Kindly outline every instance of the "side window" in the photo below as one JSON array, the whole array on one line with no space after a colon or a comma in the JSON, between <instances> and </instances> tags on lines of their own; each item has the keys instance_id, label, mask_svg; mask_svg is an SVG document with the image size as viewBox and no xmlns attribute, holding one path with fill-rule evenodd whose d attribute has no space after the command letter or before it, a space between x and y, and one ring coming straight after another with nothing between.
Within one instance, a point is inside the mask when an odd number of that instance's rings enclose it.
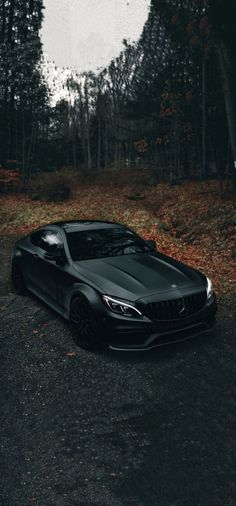
<instances>
[{"instance_id":1,"label":"side window","mask_svg":"<svg viewBox=\"0 0 236 506\"><path fill-rule=\"evenodd\" d=\"M45 230L43 231L37 232L31 236L31 242L42 249L46 252L51 252L56 249L62 249L65 247L64 246L61 234L55 231Z\"/></svg>"},{"instance_id":2,"label":"side window","mask_svg":"<svg viewBox=\"0 0 236 506\"><path fill-rule=\"evenodd\" d=\"M43 232L42 231L38 231L38 232L33 233L30 238L32 244L36 246L41 247L41 244Z\"/></svg>"},{"instance_id":3,"label":"side window","mask_svg":"<svg viewBox=\"0 0 236 506\"><path fill-rule=\"evenodd\" d=\"M47 230L49 231L45 231L42 237L41 248L48 252L52 251L56 249L60 249L64 248L64 247L61 235L57 232Z\"/></svg>"}]
</instances>

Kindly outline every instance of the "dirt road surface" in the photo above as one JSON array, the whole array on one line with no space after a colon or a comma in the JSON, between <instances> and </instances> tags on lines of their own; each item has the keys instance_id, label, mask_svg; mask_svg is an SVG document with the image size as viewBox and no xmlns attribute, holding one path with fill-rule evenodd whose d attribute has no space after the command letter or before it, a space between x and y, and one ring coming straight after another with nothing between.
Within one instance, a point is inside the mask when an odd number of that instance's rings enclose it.
<instances>
[{"instance_id":1,"label":"dirt road surface","mask_svg":"<svg viewBox=\"0 0 236 506\"><path fill-rule=\"evenodd\" d=\"M75 345L65 322L34 297L19 297L12 293L0 297L1 388L0 443L1 454L0 461L1 480L0 505L6 506L128 506L236 506L235 426L236 417L235 372L236 367L235 320L220 320L214 334L148 353L85 352Z\"/></svg>"}]
</instances>

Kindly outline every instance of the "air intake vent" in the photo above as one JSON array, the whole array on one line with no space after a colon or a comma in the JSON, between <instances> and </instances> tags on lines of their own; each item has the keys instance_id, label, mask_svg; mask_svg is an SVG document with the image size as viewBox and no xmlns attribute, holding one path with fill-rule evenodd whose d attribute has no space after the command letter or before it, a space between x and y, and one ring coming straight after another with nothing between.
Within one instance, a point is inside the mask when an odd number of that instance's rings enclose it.
<instances>
[{"instance_id":1,"label":"air intake vent","mask_svg":"<svg viewBox=\"0 0 236 506\"><path fill-rule=\"evenodd\" d=\"M207 296L206 291L203 291L198 293L186 296L182 298L175 299L148 303L145 307L144 311L146 316L152 320L161 321L180 320L189 316L201 310L205 306Z\"/></svg>"}]
</instances>

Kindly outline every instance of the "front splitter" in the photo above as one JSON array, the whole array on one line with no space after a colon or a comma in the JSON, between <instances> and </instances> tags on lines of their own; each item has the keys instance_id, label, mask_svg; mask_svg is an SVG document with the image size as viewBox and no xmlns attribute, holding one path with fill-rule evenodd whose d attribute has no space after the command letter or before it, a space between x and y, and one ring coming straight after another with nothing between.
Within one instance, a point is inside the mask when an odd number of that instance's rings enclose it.
<instances>
[{"instance_id":1,"label":"front splitter","mask_svg":"<svg viewBox=\"0 0 236 506\"><path fill-rule=\"evenodd\" d=\"M207 328L196 331L196 326L191 327L187 327L189 332L195 328L195 332L189 334L184 336L178 335L170 335L170 333L166 333L166 340L164 340L165 334L160 335L159 333L155 334L152 334L149 336L147 344L141 345L127 345L127 346L116 344L109 344L108 346L110 350L117 351L125 351L123 352L131 351L135 351L140 352L145 351L149 351L156 348L190 340L202 335L212 333L216 322L214 324ZM162 341L158 341L161 337ZM185 328L181 331L186 330Z\"/></svg>"}]
</instances>

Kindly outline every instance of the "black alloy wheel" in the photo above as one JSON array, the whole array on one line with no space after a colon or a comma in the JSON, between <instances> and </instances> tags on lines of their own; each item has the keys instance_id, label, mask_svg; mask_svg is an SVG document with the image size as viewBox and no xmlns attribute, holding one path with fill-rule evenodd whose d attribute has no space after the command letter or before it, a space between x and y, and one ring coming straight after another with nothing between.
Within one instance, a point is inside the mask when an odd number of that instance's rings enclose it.
<instances>
[{"instance_id":1,"label":"black alloy wheel","mask_svg":"<svg viewBox=\"0 0 236 506\"><path fill-rule=\"evenodd\" d=\"M101 344L100 339L97 323L92 313L91 308L84 298L80 296L76 296L72 301L70 309L69 322L69 326L75 341L78 346L87 350L93 351L101 348Z\"/></svg>"},{"instance_id":2,"label":"black alloy wheel","mask_svg":"<svg viewBox=\"0 0 236 506\"><path fill-rule=\"evenodd\" d=\"M23 295L26 293L26 289L22 272L18 265L14 262L13 261L11 274L12 282L13 286L17 294L22 295Z\"/></svg>"}]
</instances>

